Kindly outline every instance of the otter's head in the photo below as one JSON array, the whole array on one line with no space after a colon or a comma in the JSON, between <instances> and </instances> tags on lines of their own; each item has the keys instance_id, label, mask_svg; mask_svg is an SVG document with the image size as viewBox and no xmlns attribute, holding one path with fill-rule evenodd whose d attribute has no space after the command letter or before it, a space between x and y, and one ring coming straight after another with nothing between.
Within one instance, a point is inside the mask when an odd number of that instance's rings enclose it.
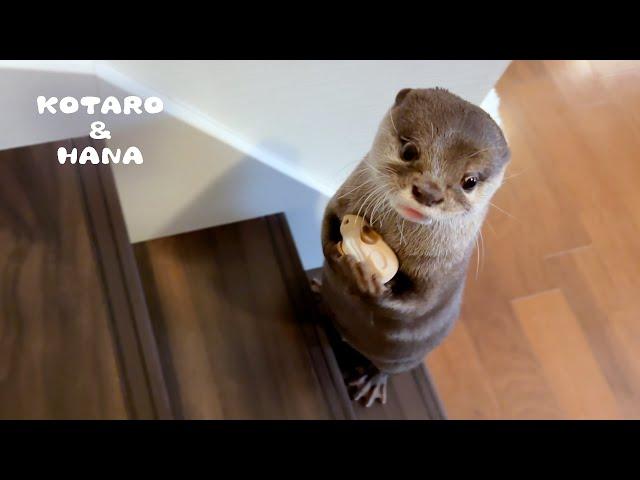
<instances>
[{"instance_id":1,"label":"otter's head","mask_svg":"<svg viewBox=\"0 0 640 480\"><path fill-rule=\"evenodd\" d=\"M483 210L501 183L510 154L504 137L499 127L485 111L443 89L404 89L398 93L394 104L381 124L368 158L373 174L386 184L389 204L403 217L416 223L428 223L432 220L442 220Z\"/></svg>"}]
</instances>

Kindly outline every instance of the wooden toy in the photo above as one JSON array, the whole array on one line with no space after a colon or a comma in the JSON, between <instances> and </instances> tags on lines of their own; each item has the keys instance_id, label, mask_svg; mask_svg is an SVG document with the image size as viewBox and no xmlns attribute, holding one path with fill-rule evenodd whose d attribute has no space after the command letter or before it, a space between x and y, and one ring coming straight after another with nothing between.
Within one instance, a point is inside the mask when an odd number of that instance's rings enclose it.
<instances>
[{"instance_id":1,"label":"wooden toy","mask_svg":"<svg viewBox=\"0 0 640 480\"><path fill-rule=\"evenodd\" d=\"M344 215L341 223L340 230L342 236L342 240L338 245L339 250L343 254L351 255L361 262L366 262L379 277L384 284L394 277L398 270L399 266L398 260L392 249L386 244L382 238L368 223L364 218L354 215Z\"/></svg>"}]
</instances>

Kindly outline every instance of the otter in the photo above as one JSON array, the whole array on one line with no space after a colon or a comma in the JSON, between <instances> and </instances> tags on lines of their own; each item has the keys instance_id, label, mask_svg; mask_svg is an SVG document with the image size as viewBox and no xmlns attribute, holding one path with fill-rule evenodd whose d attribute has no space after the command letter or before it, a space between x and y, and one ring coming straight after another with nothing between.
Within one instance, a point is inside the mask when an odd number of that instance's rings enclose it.
<instances>
[{"instance_id":1,"label":"otter","mask_svg":"<svg viewBox=\"0 0 640 480\"><path fill-rule=\"evenodd\" d=\"M370 361L361 376L348 385L354 388L352 398L370 407L376 400L385 403L388 376L417 367L429 352L439 344L451 330L459 314L468 264L479 232L490 205L490 200L501 184L510 156L508 145L500 128L485 111L442 88L418 89L407 88L400 91L380 124L371 149L329 201L323 217L321 238L324 257L322 276L317 289L341 338ZM339 249L341 218L347 214L359 215L365 218L397 255L400 269L385 285L368 266L349 255L342 255Z\"/></svg>"}]
</instances>

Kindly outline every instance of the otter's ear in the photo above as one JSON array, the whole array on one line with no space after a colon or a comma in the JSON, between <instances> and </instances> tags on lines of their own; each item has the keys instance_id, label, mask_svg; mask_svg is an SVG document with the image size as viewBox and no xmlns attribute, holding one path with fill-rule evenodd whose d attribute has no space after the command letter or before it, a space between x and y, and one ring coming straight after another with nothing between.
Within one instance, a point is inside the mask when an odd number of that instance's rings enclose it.
<instances>
[{"instance_id":1,"label":"otter's ear","mask_svg":"<svg viewBox=\"0 0 640 480\"><path fill-rule=\"evenodd\" d=\"M410 91L413 90L410 88L407 88L400 90L396 96L394 106L397 106L402 103L402 102Z\"/></svg>"}]
</instances>

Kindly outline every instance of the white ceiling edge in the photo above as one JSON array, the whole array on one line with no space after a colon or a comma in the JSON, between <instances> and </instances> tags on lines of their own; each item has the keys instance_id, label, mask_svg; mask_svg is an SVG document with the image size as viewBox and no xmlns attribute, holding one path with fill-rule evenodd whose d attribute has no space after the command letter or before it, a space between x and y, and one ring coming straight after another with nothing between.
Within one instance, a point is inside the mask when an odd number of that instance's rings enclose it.
<instances>
[{"instance_id":1,"label":"white ceiling edge","mask_svg":"<svg viewBox=\"0 0 640 480\"><path fill-rule=\"evenodd\" d=\"M316 180L300 169L294 167L280 157L258 147L240 134L230 129L220 122L200 112L191 106L170 98L133 79L107 64L96 62L94 66L96 76L105 81L127 92L142 97L156 96L162 99L166 113L207 134L218 139L250 157L263 163L279 172L324 195L330 197L334 194L334 189Z\"/></svg>"},{"instance_id":2,"label":"white ceiling edge","mask_svg":"<svg viewBox=\"0 0 640 480\"><path fill-rule=\"evenodd\" d=\"M94 68L95 64L95 60L0 60L0 68L13 69L36 70L41 70L54 72L88 74L95 74Z\"/></svg>"}]
</instances>

